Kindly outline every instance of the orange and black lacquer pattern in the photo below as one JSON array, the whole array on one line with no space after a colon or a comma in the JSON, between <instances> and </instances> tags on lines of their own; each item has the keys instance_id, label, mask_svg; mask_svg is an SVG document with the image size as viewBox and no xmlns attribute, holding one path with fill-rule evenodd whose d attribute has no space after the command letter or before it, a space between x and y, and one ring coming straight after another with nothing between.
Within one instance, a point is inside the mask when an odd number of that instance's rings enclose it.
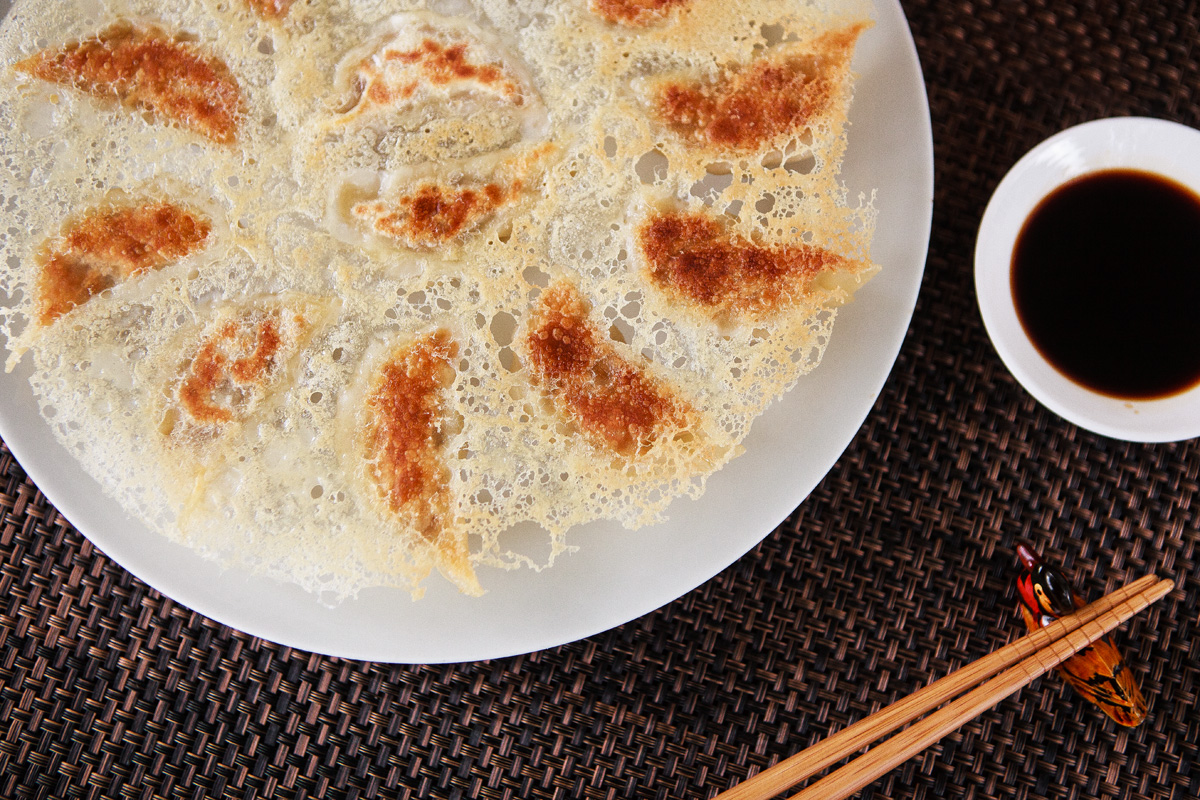
<instances>
[{"instance_id":1,"label":"orange and black lacquer pattern","mask_svg":"<svg viewBox=\"0 0 1200 800\"><path fill-rule=\"evenodd\" d=\"M1063 662L1057 671L1077 692L1100 708L1118 724L1136 727L1146 716L1146 703L1130 670L1109 638L1104 637ZM1075 595L1068 581L1061 571L1044 563L1036 552L1020 543L1016 552L1024 568L1018 582L1022 615L1030 632L1043 627L1085 605L1084 601Z\"/></svg>"}]
</instances>

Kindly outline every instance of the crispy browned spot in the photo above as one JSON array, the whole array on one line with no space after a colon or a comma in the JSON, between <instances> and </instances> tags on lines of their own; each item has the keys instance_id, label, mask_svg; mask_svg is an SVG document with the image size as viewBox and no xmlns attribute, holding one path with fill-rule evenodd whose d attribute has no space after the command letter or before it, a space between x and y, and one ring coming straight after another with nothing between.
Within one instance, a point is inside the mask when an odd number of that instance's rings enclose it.
<instances>
[{"instance_id":1,"label":"crispy browned spot","mask_svg":"<svg viewBox=\"0 0 1200 800\"><path fill-rule=\"evenodd\" d=\"M783 135L799 133L815 118L825 111L842 90L841 85L857 38L864 26L855 26L839 32L828 34L803 51L794 48L762 58L749 64L727 67L714 79L702 81L663 81L656 86L655 110L667 125L681 135L719 148L755 149Z\"/></svg>"},{"instance_id":2,"label":"crispy browned spot","mask_svg":"<svg viewBox=\"0 0 1200 800\"><path fill-rule=\"evenodd\" d=\"M409 511L423 523L418 527L428 536L437 533L437 520L445 515L449 506L442 425L445 413L444 393L453 377L450 361L457 354L457 346L444 331L430 335L399 351L380 369L367 402L367 422L365 432L365 447L371 477L392 512Z\"/></svg>"},{"instance_id":3,"label":"crispy browned spot","mask_svg":"<svg viewBox=\"0 0 1200 800\"><path fill-rule=\"evenodd\" d=\"M99 98L113 100L128 108L148 110L164 121L190 129L220 143L233 142L243 105L239 87L224 62L177 35L173 36L154 26L139 26L120 21L88 39L41 52L17 64L18 69L40 79L73 87Z\"/></svg>"},{"instance_id":4,"label":"crispy browned spot","mask_svg":"<svg viewBox=\"0 0 1200 800\"><path fill-rule=\"evenodd\" d=\"M245 0L251 9L264 19L275 20L281 19L287 15L290 9L293 4L294 0Z\"/></svg>"},{"instance_id":5,"label":"crispy browned spot","mask_svg":"<svg viewBox=\"0 0 1200 800\"><path fill-rule=\"evenodd\" d=\"M526 341L532 373L553 398L561 400L570 415L588 435L624 455L631 455L650 447L666 429L685 427L689 410L685 403L673 396L669 388L620 356L610 343L597 334L588 320L588 305L570 285L560 283L549 288L541 297Z\"/></svg>"},{"instance_id":6,"label":"crispy browned spot","mask_svg":"<svg viewBox=\"0 0 1200 800\"><path fill-rule=\"evenodd\" d=\"M459 82L474 82L486 86L509 99L514 105L521 106L524 101L520 87L499 64L473 62L468 54L469 46L465 41L446 44L427 38L414 50L396 50L385 47L382 53L382 64L377 54L365 59L358 68L359 78L364 87L363 102L371 105L382 106L410 99L424 83L444 88Z\"/></svg>"},{"instance_id":7,"label":"crispy browned spot","mask_svg":"<svg viewBox=\"0 0 1200 800\"><path fill-rule=\"evenodd\" d=\"M470 562L466 532L452 525L449 473L445 457L446 428L449 424L445 396L455 376L451 361L457 356L458 346L445 331L438 331L396 351L377 373L366 401L366 420L363 443L369 476L387 507L420 534L431 547L440 570L457 583L462 590L476 595L481 592Z\"/></svg>"},{"instance_id":8,"label":"crispy browned spot","mask_svg":"<svg viewBox=\"0 0 1200 800\"><path fill-rule=\"evenodd\" d=\"M760 246L728 230L722 222L703 213L652 213L639 229L637 236L651 281L660 288L701 306L720 317L769 313L790 301L800 300L809 292L814 278L823 272L834 270L858 271L861 264L821 248L803 244L775 247Z\"/></svg>"},{"instance_id":9,"label":"crispy browned spot","mask_svg":"<svg viewBox=\"0 0 1200 800\"><path fill-rule=\"evenodd\" d=\"M220 324L215 331L201 341L179 387L179 404L194 422L207 426L220 425L240 418L248 409L253 397L262 393L277 373L285 342L281 330L281 312L254 310Z\"/></svg>"},{"instance_id":10,"label":"crispy browned spot","mask_svg":"<svg viewBox=\"0 0 1200 800\"><path fill-rule=\"evenodd\" d=\"M674 9L688 4L691 0L591 0L590 8L593 12L611 22L632 27L641 27L653 24L663 19Z\"/></svg>"},{"instance_id":11,"label":"crispy browned spot","mask_svg":"<svg viewBox=\"0 0 1200 800\"><path fill-rule=\"evenodd\" d=\"M356 204L353 210L355 216L368 222L378 232L414 249L434 249L483 223L498 207L509 201L521 191L521 181L515 181L512 185L504 186L494 183L469 187L448 188L435 183L423 184L410 193L389 201L375 201Z\"/></svg>"},{"instance_id":12,"label":"crispy browned spot","mask_svg":"<svg viewBox=\"0 0 1200 800\"><path fill-rule=\"evenodd\" d=\"M204 243L211 229L209 220L193 211L167 202L147 202L142 205L99 208L90 211L69 226L60 244L41 257L41 271L38 281L38 322L44 326L99 293L131 277L166 266L196 250Z\"/></svg>"}]
</instances>

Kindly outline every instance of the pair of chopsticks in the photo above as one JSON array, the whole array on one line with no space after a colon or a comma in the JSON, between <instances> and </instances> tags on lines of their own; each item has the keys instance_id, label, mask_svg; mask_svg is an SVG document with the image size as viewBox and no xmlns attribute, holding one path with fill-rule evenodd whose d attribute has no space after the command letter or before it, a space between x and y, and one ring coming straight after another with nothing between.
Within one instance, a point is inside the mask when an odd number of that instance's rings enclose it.
<instances>
[{"instance_id":1,"label":"pair of chopsticks","mask_svg":"<svg viewBox=\"0 0 1200 800\"><path fill-rule=\"evenodd\" d=\"M774 797L939 706L948 703L856 759L792 796L791 800L843 800L1052 669L1166 595L1174 588L1174 582L1149 575L1109 594L1074 613L1013 642L869 716L717 796L716 800L759 800Z\"/></svg>"}]
</instances>

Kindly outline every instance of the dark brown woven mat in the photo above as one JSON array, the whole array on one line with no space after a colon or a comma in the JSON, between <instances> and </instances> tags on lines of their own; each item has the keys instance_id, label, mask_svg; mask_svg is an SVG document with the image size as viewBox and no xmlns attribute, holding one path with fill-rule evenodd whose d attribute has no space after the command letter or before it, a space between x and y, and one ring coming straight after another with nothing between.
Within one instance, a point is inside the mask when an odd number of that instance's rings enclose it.
<instances>
[{"instance_id":1,"label":"dark brown woven mat","mask_svg":"<svg viewBox=\"0 0 1200 800\"><path fill-rule=\"evenodd\" d=\"M848 451L807 502L754 551L717 578L667 607L605 634L545 652L492 662L434 667L376 665L314 656L255 639L201 617L152 591L96 551L48 505L5 450L0 460L0 797L67 797L569 797L614 798L707 797L1005 642L1014 631L1013 548L1019 536L1054 552L1092 596L1150 570L1176 578L1178 590L1118 635L1150 698L1153 716L1138 730L1121 731L1051 678L1043 679L864 791L865 798L1200 798L1200 637L1200 556L1196 498L1200 457L1196 442L1156 446L1126 445L1080 431L1036 405L1001 366L982 329L972 291L972 251L977 223L991 190L1022 152L1063 127L1102 116L1140 113L1200 126L1199 10L1195 2L1092 3L1079 0L908 0L906 6L925 68L934 124L937 191L931 254L912 329L883 395Z\"/></svg>"}]
</instances>

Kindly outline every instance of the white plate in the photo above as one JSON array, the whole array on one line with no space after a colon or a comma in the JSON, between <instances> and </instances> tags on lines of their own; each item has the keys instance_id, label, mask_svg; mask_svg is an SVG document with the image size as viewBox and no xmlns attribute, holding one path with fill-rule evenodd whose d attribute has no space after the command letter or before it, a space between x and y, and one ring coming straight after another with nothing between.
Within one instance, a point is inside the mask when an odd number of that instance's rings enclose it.
<instances>
[{"instance_id":1,"label":"white plate","mask_svg":"<svg viewBox=\"0 0 1200 800\"><path fill-rule=\"evenodd\" d=\"M479 570L487 595L475 599L458 595L446 581L432 578L425 599L415 604L400 590L369 590L331 609L296 587L220 568L132 521L60 447L39 415L27 381L27 368L0 377L0 433L29 475L64 515L110 557L160 592L222 623L275 642L330 655L387 662L424 663L478 660L534 651L586 637L646 614L702 584L755 546L805 498L837 460L868 414L893 364L910 321L924 268L932 213L933 159L928 104L914 44L898 0L877 0L877 25L863 36L853 65L859 74L844 176L853 196L877 186L878 225L872 255L884 270L840 314L822 366L757 421L745 444L748 452L710 479L706 493L699 501L676 501L665 524L632 532L608 523L573 530L568 541L580 547L544 572Z\"/></svg>"},{"instance_id":2,"label":"white plate","mask_svg":"<svg viewBox=\"0 0 1200 800\"><path fill-rule=\"evenodd\" d=\"M1096 393L1069 379L1043 358L1029 339L1016 314L1011 288L1012 251L1023 224L1042 199L1066 182L1097 170L1128 168L1164 175L1200 195L1200 131L1172 122L1148 118L1124 117L1096 120L1062 131L1038 145L1018 161L998 186L982 217L975 253L976 292L985 327L997 351L1016 379L1043 405L1070 422L1097 433L1119 439L1140 442L1171 442L1200 436L1200 387L1170 397L1148 400L1129 400Z\"/></svg>"}]
</instances>

